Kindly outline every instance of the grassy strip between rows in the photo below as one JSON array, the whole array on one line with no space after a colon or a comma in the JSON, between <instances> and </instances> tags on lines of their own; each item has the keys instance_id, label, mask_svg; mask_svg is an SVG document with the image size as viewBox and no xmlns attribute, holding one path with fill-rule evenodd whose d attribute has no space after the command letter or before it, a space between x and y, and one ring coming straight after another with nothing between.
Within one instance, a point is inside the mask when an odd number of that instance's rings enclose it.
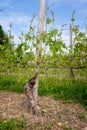
<instances>
[{"instance_id":1,"label":"grassy strip between rows","mask_svg":"<svg viewBox=\"0 0 87 130\"><path fill-rule=\"evenodd\" d=\"M77 80L69 79L62 78L64 79L59 79L56 77L41 77L39 83L39 89L38 91L40 96L46 96L50 95L54 97L55 99L72 100L76 102L78 102L85 106L87 106L87 81L85 80L80 79L82 80L75 79ZM22 77L24 76L16 75L0 75L0 90L6 90L13 91L19 93L24 93L24 86L26 82L28 79L28 77L26 76Z\"/></svg>"}]
</instances>

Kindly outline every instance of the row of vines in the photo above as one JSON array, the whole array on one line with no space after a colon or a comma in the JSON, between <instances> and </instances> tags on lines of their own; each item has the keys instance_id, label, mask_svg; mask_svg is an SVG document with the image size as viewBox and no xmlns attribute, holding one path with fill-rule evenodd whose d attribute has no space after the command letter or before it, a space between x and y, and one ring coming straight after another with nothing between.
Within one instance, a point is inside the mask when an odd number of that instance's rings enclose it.
<instances>
[{"instance_id":1,"label":"row of vines","mask_svg":"<svg viewBox=\"0 0 87 130\"><path fill-rule=\"evenodd\" d=\"M48 7L46 14L46 16L44 30L41 34L39 39L42 43L42 45L40 51L40 64L41 68L44 68L44 72L47 76L49 68L58 69L58 68L61 69L66 68L64 69L69 69L71 73L71 77L75 78L75 75L73 71L75 69L86 69L87 67L87 27L86 25L84 31L81 31L78 25L75 25L74 11L72 14L71 22L70 27L70 46L67 46L67 43L64 42L62 38L63 37L62 32L65 25L62 25L61 30L60 30L57 28L55 28L55 21L54 14ZM16 67L14 66L19 67L25 68L25 67L29 68L34 68L35 64L38 60L35 57L37 47L37 43L39 43L38 39L37 38L37 27L35 27L33 23L36 19L36 16L34 15L31 20L29 28L29 30L25 35L22 31L20 38L19 36L20 42L20 43L16 45L15 44L13 41L14 41L14 37L12 34L12 28L13 28L12 24L10 24L8 32L8 34L5 34L3 30L2 26L0 26L0 67L3 68L3 67L7 69L7 70Z\"/></svg>"}]
</instances>

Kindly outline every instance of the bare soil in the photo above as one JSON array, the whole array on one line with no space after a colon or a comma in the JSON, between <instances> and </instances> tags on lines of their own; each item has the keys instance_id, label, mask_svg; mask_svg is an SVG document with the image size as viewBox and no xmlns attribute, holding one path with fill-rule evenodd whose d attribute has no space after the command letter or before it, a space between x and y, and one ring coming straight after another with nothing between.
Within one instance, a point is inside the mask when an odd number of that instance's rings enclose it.
<instances>
[{"instance_id":1,"label":"bare soil","mask_svg":"<svg viewBox=\"0 0 87 130\"><path fill-rule=\"evenodd\" d=\"M3 120L8 120L9 118L24 119L22 118L26 119L27 123L27 130L87 130L87 112L84 107L79 104L71 102L72 101L67 102L60 100L55 100L51 97L39 97L38 102L39 100L39 105L41 108L42 112L42 116L40 117L38 117L32 114L32 111L29 110L29 103L27 98L25 94L18 94L14 92L2 91L0 91L0 115L1 115Z\"/></svg>"}]
</instances>

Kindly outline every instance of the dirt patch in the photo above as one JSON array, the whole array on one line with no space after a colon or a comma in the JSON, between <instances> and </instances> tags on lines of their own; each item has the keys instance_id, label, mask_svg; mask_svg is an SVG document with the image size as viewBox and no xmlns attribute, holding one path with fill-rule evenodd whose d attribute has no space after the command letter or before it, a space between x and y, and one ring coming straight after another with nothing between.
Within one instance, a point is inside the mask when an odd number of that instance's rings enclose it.
<instances>
[{"instance_id":1,"label":"dirt patch","mask_svg":"<svg viewBox=\"0 0 87 130\"><path fill-rule=\"evenodd\" d=\"M79 104L71 102L72 103L68 102L67 103L61 100L55 101L53 98L49 97L39 97L39 104L42 110L42 116L39 121L39 118L33 115L31 111L29 111L28 103L28 99L27 99L26 95L22 94L18 94L14 92L12 92L0 91L0 115L2 116L3 120L7 119L12 118L22 119L24 116L27 120L27 125L28 129L26 130L32 130L30 129L37 130L87 130L87 111Z\"/></svg>"}]
</instances>

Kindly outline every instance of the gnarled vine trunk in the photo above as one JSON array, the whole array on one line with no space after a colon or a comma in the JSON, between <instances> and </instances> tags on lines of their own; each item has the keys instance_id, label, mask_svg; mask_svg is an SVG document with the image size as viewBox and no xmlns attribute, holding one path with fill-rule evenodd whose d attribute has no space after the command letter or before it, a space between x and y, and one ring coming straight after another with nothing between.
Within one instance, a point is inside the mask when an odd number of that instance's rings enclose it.
<instances>
[{"instance_id":1,"label":"gnarled vine trunk","mask_svg":"<svg viewBox=\"0 0 87 130\"><path fill-rule=\"evenodd\" d=\"M39 75L40 65L40 61L41 47L41 41L40 36L43 30L44 20L45 6L45 1L47 0L40 0L40 10L38 24L38 29L37 40L36 55L36 59L35 70L35 74L38 73ZM28 98L33 109L35 114L38 115L42 114L41 113L40 107L38 105L38 84L39 80L38 75L35 80L35 83L32 89L29 88L28 84L25 85L25 91Z\"/></svg>"},{"instance_id":2,"label":"gnarled vine trunk","mask_svg":"<svg viewBox=\"0 0 87 130\"><path fill-rule=\"evenodd\" d=\"M33 86L33 88L30 88L29 84L27 82L24 88L25 89L25 93L28 98L29 101L29 107L31 109L32 108L34 114L36 114L36 115L41 115L41 111L39 107L38 104L36 104L37 101L36 101L36 97L33 97L36 96L34 95L34 89L37 87L36 85L37 85L36 81L35 81L35 85ZM36 80L36 79L35 79Z\"/></svg>"}]
</instances>

